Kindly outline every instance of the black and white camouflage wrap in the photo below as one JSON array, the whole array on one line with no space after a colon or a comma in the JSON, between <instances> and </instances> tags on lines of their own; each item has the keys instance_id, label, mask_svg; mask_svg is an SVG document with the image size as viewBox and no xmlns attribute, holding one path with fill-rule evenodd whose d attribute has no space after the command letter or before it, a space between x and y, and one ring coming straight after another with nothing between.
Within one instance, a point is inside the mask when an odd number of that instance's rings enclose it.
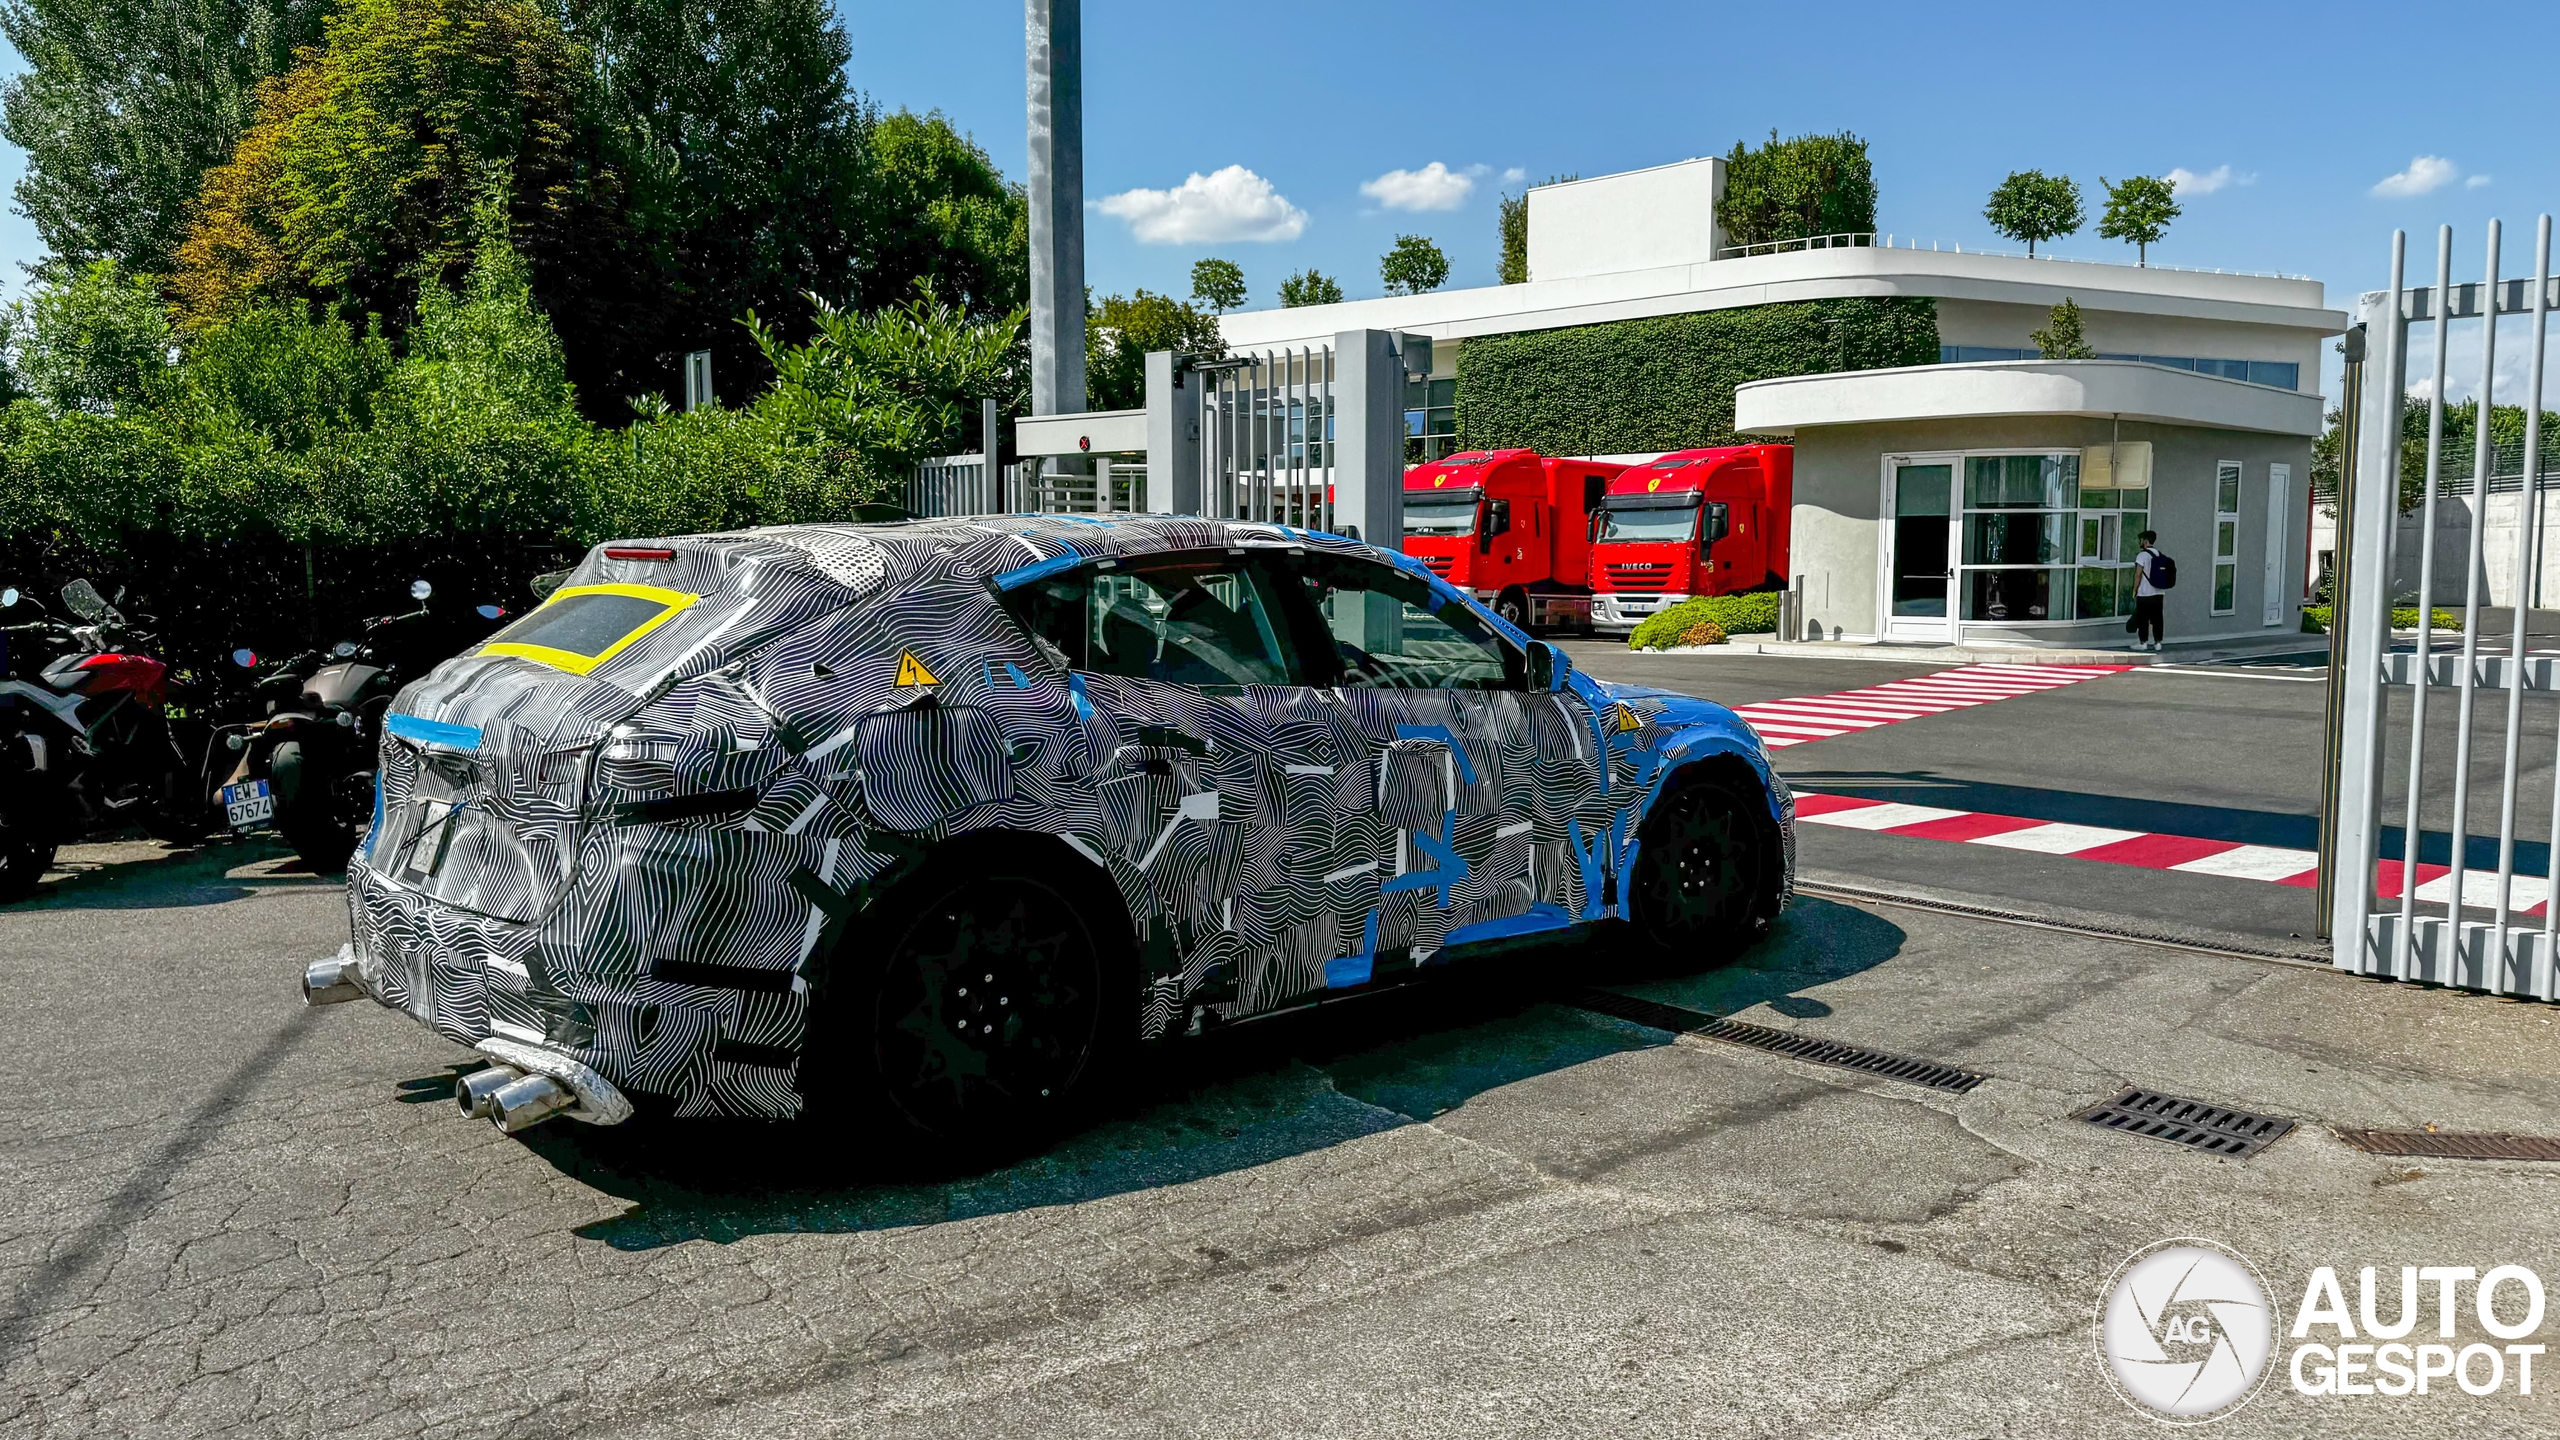
<instances>
[{"instance_id":1,"label":"black and white camouflage wrap","mask_svg":"<svg viewBox=\"0 0 2560 1440\"><path fill-rule=\"evenodd\" d=\"M1601 685L1577 673L1560 693L1246 686L1219 692L1057 669L999 603L999 583L1080 563L1186 550L1331 552L1398 566L1461 600L1417 563L1337 537L1267 525L1159 517L1018 516L783 528L655 541L673 560L613 560L599 547L565 583L648 585L701 598L583 677L517 656L475 654L449 661L401 692L383 750L377 820L348 875L358 973L370 994L465 1045L498 1039L551 1049L682 1115L790 1116L801 1104L795 1081L812 967L827 935L860 949L862 904L920 854L958 834L1006 829L1058 836L1125 903L1148 977L1129 1005L1147 1037L1290 1007L1451 959L1467 945L1621 914L1640 821L1672 769L1713 755L1737 756L1762 782L1793 874L1792 799L1746 726L1721 707L1681 695ZM632 808L652 802L727 796L726 813L650 820ZM898 684L910 659L935 683Z\"/></svg>"}]
</instances>

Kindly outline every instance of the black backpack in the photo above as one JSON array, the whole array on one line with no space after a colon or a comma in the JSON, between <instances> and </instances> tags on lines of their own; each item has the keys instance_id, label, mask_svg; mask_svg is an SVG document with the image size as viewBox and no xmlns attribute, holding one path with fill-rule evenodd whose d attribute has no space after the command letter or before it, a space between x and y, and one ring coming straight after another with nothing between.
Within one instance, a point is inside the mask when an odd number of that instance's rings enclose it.
<instances>
[{"instance_id":1,"label":"black backpack","mask_svg":"<svg viewBox=\"0 0 2560 1440\"><path fill-rule=\"evenodd\" d=\"M2155 549L2150 567L2150 584L2157 590L2166 591L2174 588L2177 580L2177 569L2175 560L2165 553Z\"/></svg>"}]
</instances>

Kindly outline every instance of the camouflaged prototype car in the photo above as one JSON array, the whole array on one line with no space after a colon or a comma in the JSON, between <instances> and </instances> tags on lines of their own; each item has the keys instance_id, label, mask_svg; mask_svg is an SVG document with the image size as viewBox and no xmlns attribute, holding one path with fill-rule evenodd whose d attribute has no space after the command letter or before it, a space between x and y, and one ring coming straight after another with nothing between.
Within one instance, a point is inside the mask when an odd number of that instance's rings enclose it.
<instances>
[{"instance_id":1,"label":"camouflaged prototype car","mask_svg":"<svg viewBox=\"0 0 2560 1440\"><path fill-rule=\"evenodd\" d=\"M1793 802L1750 729L1724 708L1681 695L1597 683L1400 554L1283 526L1165 517L1010 516L774 529L602 545L536 611L401 691L385 724L375 820L348 873L353 943L304 975L315 1004L367 995L490 1057L458 1090L461 1108L515 1130L554 1114L612 1124L643 1103L672 1115L825 1116L966 1147L1036 1140L1143 1043L1403 981L1514 938L1612 919L1702 961L1755 939L1790 894Z\"/></svg>"}]
</instances>

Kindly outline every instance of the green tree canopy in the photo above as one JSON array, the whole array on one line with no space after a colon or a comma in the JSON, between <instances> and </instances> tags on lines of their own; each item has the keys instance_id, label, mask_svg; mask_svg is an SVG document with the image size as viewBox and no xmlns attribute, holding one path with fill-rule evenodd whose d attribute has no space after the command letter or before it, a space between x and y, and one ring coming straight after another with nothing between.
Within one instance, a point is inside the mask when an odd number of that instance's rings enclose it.
<instances>
[{"instance_id":1,"label":"green tree canopy","mask_svg":"<svg viewBox=\"0 0 2560 1440\"><path fill-rule=\"evenodd\" d=\"M95 260L58 283L43 285L13 308L8 328L15 350L16 386L57 411L116 414L146 397L167 367L172 328L152 277L133 275L111 260Z\"/></svg>"},{"instance_id":2,"label":"green tree canopy","mask_svg":"<svg viewBox=\"0 0 2560 1440\"><path fill-rule=\"evenodd\" d=\"M922 280L966 315L984 320L1001 318L1028 303L1028 209L1023 189L1007 181L982 148L937 112L920 116L902 110L877 121L870 133L871 174L865 203L857 291L863 309L900 306Z\"/></svg>"},{"instance_id":3,"label":"green tree canopy","mask_svg":"<svg viewBox=\"0 0 2560 1440\"><path fill-rule=\"evenodd\" d=\"M1827 235L1872 233L1876 228L1877 194L1865 140L1847 131L1834 135L1805 135L1781 140L1773 128L1768 143L1754 149L1737 142L1727 157L1726 190L1716 212L1730 244L1749 245Z\"/></svg>"},{"instance_id":4,"label":"green tree canopy","mask_svg":"<svg viewBox=\"0 0 2560 1440\"><path fill-rule=\"evenodd\" d=\"M1497 282L1507 285L1525 283L1530 277L1527 252L1528 236L1527 193L1516 195L1504 194L1499 197L1497 218L1499 255L1497 266Z\"/></svg>"},{"instance_id":5,"label":"green tree canopy","mask_svg":"<svg viewBox=\"0 0 2560 1440\"><path fill-rule=\"evenodd\" d=\"M1283 278L1279 291L1281 305L1286 308L1342 303L1345 297L1339 282L1311 268Z\"/></svg>"},{"instance_id":6,"label":"green tree canopy","mask_svg":"<svg viewBox=\"0 0 2560 1440\"><path fill-rule=\"evenodd\" d=\"M479 240L473 208L487 196L500 196L513 248L524 258L534 289L590 384L603 393L617 392L659 301L625 226L626 185L586 99L587 53L531 0L349 0L327 23L327 41L292 71L261 86L259 116L228 162L207 174L171 287L184 321L198 327L243 313L262 301L311 298L353 319L371 313L406 320L425 280L451 283L467 269Z\"/></svg>"},{"instance_id":7,"label":"green tree canopy","mask_svg":"<svg viewBox=\"0 0 2560 1440\"><path fill-rule=\"evenodd\" d=\"M2138 264L2147 265L2147 245L2161 241L2170 223L2182 213L2174 195L2174 187L2165 179L2135 175L2122 182L2109 182L2100 177L2108 197L2097 231L2101 237L2138 244Z\"/></svg>"},{"instance_id":8,"label":"green tree canopy","mask_svg":"<svg viewBox=\"0 0 2560 1440\"><path fill-rule=\"evenodd\" d=\"M2039 170L2012 172L1991 195L1983 215L1997 233L2026 243L2031 257L2038 242L2076 233L2084 221L2080 187L2066 176L2048 176Z\"/></svg>"},{"instance_id":9,"label":"green tree canopy","mask_svg":"<svg viewBox=\"0 0 2560 1440\"><path fill-rule=\"evenodd\" d=\"M2075 300L2068 296L2050 309L2045 327L2031 333L2030 337L2038 345L2040 357L2046 359L2093 359L2097 352L2086 342L2082 313Z\"/></svg>"},{"instance_id":10,"label":"green tree canopy","mask_svg":"<svg viewBox=\"0 0 2560 1440\"><path fill-rule=\"evenodd\" d=\"M1231 261L1210 257L1195 262L1191 274L1191 299L1221 314L1243 304L1247 297L1247 289L1242 269Z\"/></svg>"},{"instance_id":11,"label":"green tree canopy","mask_svg":"<svg viewBox=\"0 0 2560 1440\"><path fill-rule=\"evenodd\" d=\"M1130 298L1108 296L1090 310L1086 332L1088 403L1095 409L1134 409L1144 404L1144 356L1151 351L1171 350L1214 359L1225 354L1217 317L1168 296L1154 294L1141 288Z\"/></svg>"},{"instance_id":12,"label":"green tree canopy","mask_svg":"<svg viewBox=\"0 0 2560 1440\"><path fill-rule=\"evenodd\" d=\"M1399 235L1390 251L1381 257L1380 273L1387 295L1417 295L1434 290L1446 282L1450 269L1448 260L1435 243L1425 236Z\"/></svg>"},{"instance_id":13,"label":"green tree canopy","mask_svg":"<svg viewBox=\"0 0 2560 1440\"><path fill-rule=\"evenodd\" d=\"M0 28L28 66L0 90L0 133L28 153L14 193L54 260L75 268L110 258L137 272L167 272L204 172L225 160L254 111L258 83L292 66L295 48L318 41L329 0L8 0L0 5Z\"/></svg>"}]
</instances>

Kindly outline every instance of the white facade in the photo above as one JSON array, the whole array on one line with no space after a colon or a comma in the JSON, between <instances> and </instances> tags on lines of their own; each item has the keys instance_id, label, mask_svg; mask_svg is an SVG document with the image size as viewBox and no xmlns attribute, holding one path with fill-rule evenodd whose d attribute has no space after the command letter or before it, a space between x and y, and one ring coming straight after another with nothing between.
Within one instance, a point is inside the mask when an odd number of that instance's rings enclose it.
<instances>
[{"instance_id":1,"label":"white facade","mask_svg":"<svg viewBox=\"0 0 2560 1440\"><path fill-rule=\"evenodd\" d=\"M1724 238L1715 210L1725 190L1726 162L1719 158L1700 158L1647 169L1536 187L1528 191L1528 265L1532 278L1558 280L1716 260L1723 252Z\"/></svg>"}]
</instances>

